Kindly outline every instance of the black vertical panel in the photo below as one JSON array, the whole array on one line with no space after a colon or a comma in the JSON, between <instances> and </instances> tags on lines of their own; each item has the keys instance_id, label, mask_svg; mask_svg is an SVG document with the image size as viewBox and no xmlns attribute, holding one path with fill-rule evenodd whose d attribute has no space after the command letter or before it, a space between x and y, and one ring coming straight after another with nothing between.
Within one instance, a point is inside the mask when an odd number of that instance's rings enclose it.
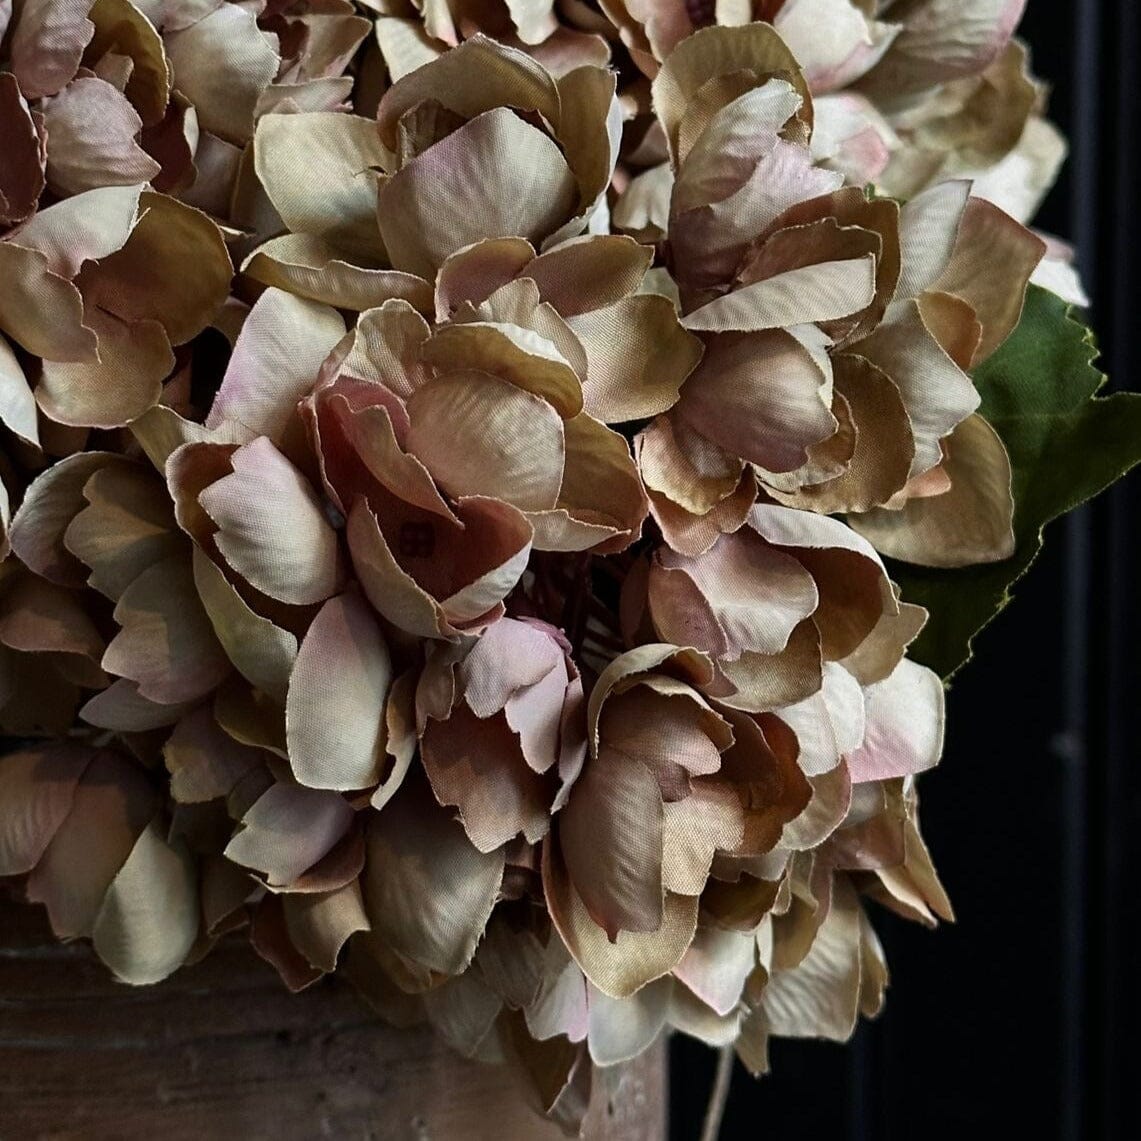
<instances>
[{"instance_id":1,"label":"black vertical panel","mask_svg":"<svg viewBox=\"0 0 1141 1141\"><path fill-rule=\"evenodd\" d=\"M924 829L957 910L958 924L931 933L884 915L874 915L893 971L886 1012L845 1048L816 1043L776 1043L771 1077L755 1083L738 1068L721 1137L897 1141L1012 1137L1064 1141L1126 1141L1141 1135L1134 1106L1139 1054L1132 1025L1141 1015L1141 973L1132 966L1133 944L1141 924L1141 678L1136 474L1109 496L1048 531L1046 553L1018 589L1015 603L978 642L976 659L956 682L948 698L949 726L944 763L921 781ZM1138 389L1141 326L1137 263L1141 255L1141 185L1137 171L1139 14L1136 0L1031 0L1020 34L1031 44L1036 72L1052 84L1051 115L1071 140L1071 159L1036 221L1041 228L1075 242L1112 386ZM696 1138L713 1068L712 1056L700 1046L680 1042L674 1051L674 1138Z\"/></svg>"}]
</instances>

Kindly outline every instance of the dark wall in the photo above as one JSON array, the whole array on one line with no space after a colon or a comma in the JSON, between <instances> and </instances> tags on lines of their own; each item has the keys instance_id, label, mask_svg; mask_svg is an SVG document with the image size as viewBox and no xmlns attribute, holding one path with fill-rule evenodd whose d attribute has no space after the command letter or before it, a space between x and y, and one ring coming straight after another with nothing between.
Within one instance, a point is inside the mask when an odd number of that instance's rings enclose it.
<instances>
[{"instance_id":1,"label":"dark wall","mask_svg":"<svg viewBox=\"0 0 1141 1141\"><path fill-rule=\"evenodd\" d=\"M1139 1055L1132 1038L1141 1003L1132 942L1141 927L1134 877L1141 875L1141 741L1137 510L1141 479L1135 474L1103 500L1052 529L1045 554L1017 591L1016 602L977 643L978 655L950 692L947 748L941 767L921 780L924 829L959 919L933 932L875 913L893 973L886 1010L846 1047L810 1042L775 1043L770 1077L756 1083L736 1069L722 1139L889 1141L1033 1138L1037 1141L1125 1141L1141 1135L1129 1111ZM1114 387L1136 388L1140 187L1136 175L1138 15L1133 0L1030 0L1022 32L1033 48L1035 70L1052 83L1051 114L1071 139L1072 159L1038 219L1039 226L1077 242L1104 359ZM696 1139L713 1071L712 1053L691 1042L676 1042L673 1054L673 1137Z\"/></svg>"}]
</instances>

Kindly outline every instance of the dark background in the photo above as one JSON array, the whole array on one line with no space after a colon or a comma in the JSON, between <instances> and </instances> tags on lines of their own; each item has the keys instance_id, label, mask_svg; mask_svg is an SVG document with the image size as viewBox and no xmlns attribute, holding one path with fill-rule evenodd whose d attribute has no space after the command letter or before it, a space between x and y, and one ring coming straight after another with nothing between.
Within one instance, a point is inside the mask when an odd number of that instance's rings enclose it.
<instances>
[{"instance_id":1,"label":"dark background","mask_svg":"<svg viewBox=\"0 0 1141 1141\"><path fill-rule=\"evenodd\" d=\"M947 748L941 767L921 780L924 830L959 922L928 932L876 909L873 918L887 951L892 980L885 1011L875 1022L864 1022L848 1047L816 1042L775 1042L771 1075L757 1082L736 1067L721 1139L816 1141L964 1140L1125 1141L1141 1136L1135 1108L1141 999L1134 940L1141 938L1141 669L1137 530L1141 476L1135 473L1100 501L1050 528L1045 554L1016 592L1016 602L976 643L976 659L956 680L949 696ZM1035 71L1053 85L1050 114L1071 140L1071 159L1036 224L1076 243L1111 386L1137 389L1141 191L1134 148L1141 20L1135 0L1031 0L1020 32L1032 47ZM678 1039L671 1055L673 1139L697 1139L713 1074L714 1055L700 1044Z\"/></svg>"}]
</instances>

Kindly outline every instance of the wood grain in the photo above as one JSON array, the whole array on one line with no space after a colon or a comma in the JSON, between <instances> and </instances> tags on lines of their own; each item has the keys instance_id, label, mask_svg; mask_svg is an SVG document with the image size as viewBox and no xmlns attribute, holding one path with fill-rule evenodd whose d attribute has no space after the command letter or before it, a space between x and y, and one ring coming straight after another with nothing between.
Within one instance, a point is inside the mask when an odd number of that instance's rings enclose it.
<instances>
[{"instance_id":1,"label":"wood grain","mask_svg":"<svg viewBox=\"0 0 1141 1141\"><path fill-rule=\"evenodd\" d=\"M450 1052L424 1030L397 1031L379 1022L348 986L329 979L299 995L286 994L275 974L240 939L224 940L208 957L153 988L131 988L114 982L85 943L59 944L53 939L41 911L0 899L0 1141L152 1141L317 1141L554 1141L563 1134L533 1114L504 1070L467 1061ZM665 1052L660 1048L628 1067L612 1098L599 1082L584 1136L591 1141L661 1141L665 1136Z\"/></svg>"}]
</instances>

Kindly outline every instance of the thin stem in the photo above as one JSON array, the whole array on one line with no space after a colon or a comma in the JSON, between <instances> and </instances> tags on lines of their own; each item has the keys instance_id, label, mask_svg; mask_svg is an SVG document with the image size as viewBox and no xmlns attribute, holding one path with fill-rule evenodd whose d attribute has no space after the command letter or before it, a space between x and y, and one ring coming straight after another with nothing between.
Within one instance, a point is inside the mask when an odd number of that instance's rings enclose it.
<instances>
[{"instance_id":1,"label":"thin stem","mask_svg":"<svg viewBox=\"0 0 1141 1141\"><path fill-rule=\"evenodd\" d=\"M720 1049L714 1081L706 1110L700 1141L717 1141L730 1090L736 1051L731 1043Z\"/></svg>"}]
</instances>

